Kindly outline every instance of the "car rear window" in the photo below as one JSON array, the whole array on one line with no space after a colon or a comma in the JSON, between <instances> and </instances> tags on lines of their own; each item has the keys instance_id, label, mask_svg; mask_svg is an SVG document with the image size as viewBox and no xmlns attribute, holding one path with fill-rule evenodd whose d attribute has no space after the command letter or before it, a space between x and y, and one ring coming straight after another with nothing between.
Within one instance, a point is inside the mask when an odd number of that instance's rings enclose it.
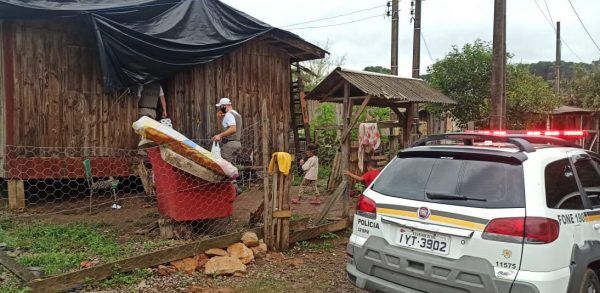
<instances>
[{"instance_id":1,"label":"car rear window","mask_svg":"<svg viewBox=\"0 0 600 293\"><path fill-rule=\"evenodd\" d=\"M408 158L397 158L390 163L374 183L371 189L384 195L422 201L474 207L497 208L513 208L524 207L524 186L522 166L500 162L446 158L433 158L412 157ZM429 199L426 193L446 194L486 200L463 200Z\"/></svg>"}]
</instances>

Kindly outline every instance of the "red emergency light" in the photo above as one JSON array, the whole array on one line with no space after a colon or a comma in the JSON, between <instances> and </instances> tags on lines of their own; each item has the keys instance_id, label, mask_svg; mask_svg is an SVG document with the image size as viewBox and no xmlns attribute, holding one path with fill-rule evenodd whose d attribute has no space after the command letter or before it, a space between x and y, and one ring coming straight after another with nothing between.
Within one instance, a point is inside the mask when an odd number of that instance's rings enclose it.
<instances>
[{"instance_id":1,"label":"red emergency light","mask_svg":"<svg viewBox=\"0 0 600 293\"><path fill-rule=\"evenodd\" d=\"M585 137L588 135L587 131L581 130L525 130L521 131L517 130L510 131L484 130L469 130L465 133L470 133L492 135L507 135L514 134L518 135L535 136L546 136L557 137L580 138Z\"/></svg>"}]
</instances>

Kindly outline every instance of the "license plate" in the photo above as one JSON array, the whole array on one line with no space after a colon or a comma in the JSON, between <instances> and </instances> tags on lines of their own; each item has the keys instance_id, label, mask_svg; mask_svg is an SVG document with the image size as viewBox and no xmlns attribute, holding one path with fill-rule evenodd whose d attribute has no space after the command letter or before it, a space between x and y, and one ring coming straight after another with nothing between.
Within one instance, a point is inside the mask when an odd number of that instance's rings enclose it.
<instances>
[{"instance_id":1,"label":"license plate","mask_svg":"<svg viewBox=\"0 0 600 293\"><path fill-rule=\"evenodd\" d=\"M449 253L450 245L450 237L431 233L427 232L407 229L401 228L399 235L398 245L409 248L424 251L440 254L446 255Z\"/></svg>"}]
</instances>

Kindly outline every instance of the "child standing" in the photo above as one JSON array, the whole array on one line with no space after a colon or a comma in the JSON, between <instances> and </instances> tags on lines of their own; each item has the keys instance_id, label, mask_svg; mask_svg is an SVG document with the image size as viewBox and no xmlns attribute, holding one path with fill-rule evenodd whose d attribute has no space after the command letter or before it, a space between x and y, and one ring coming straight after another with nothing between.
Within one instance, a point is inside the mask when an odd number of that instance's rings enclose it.
<instances>
[{"instance_id":1,"label":"child standing","mask_svg":"<svg viewBox=\"0 0 600 293\"><path fill-rule=\"evenodd\" d=\"M319 192L317 184L318 176L318 168L319 164L317 154L317 149L315 145L309 145L306 150L305 154L307 158L306 161L302 160L301 159L300 163L305 174L303 180L300 187L299 193L297 198L294 198L290 201L294 204L298 204L302 201L302 197L304 194L305 188L313 186L315 191L315 195L314 199L310 201L311 204L318 205L322 203Z\"/></svg>"}]
</instances>

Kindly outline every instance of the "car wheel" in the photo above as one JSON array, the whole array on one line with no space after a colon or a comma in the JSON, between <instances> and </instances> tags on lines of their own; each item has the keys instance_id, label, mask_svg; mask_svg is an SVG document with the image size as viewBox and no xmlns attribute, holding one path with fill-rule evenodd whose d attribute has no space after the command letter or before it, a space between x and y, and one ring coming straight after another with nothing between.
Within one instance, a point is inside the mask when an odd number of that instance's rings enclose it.
<instances>
[{"instance_id":1,"label":"car wheel","mask_svg":"<svg viewBox=\"0 0 600 293\"><path fill-rule=\"evenodd\" d=\"M581 293L600 293L600 281L598 277L594 271L588 268L584 274L582 282L580 288L578 292Z\"/></svg>"}]
</instances>

